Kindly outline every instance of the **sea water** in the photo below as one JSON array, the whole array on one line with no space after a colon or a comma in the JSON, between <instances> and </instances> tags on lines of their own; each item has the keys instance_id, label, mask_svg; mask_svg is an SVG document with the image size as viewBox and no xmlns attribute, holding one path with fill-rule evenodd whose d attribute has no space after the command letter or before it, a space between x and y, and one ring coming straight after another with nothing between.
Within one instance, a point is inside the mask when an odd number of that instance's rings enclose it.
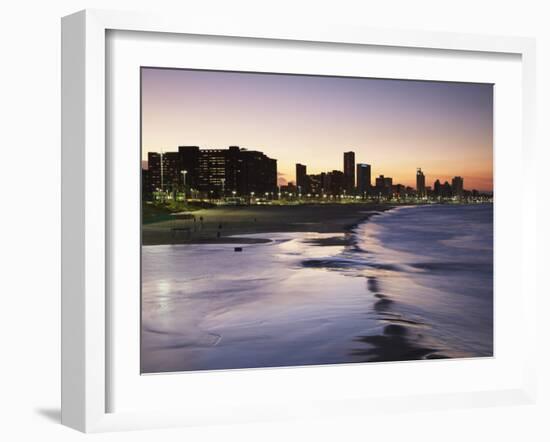
<instances>
[{"instance_id":1,"label":"sea water","mask_svg":"<svg viewBox=\"0 0 550 442\"><path fill-rule=\"evenodd\" d=\"M141 364L143 373L196 370L310 365L456 357L492 356L493 346L493 224L492 205L431 205L399 208L378 214L346 234L276 233L249 235L245 237L269 238L271 242L256 244L207 244L144 246L142 252L142 325ZM242 252L234 252L235 246L243 247Z\"/></svg>"}]
</instances>

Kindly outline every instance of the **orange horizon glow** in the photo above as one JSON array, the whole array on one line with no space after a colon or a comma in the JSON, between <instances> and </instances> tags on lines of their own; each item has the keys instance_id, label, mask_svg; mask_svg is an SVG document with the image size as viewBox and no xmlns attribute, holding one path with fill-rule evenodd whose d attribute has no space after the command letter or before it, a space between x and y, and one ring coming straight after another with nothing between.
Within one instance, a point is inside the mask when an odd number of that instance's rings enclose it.
<instances>
[{"instance_id":1,"label":"orange horizon glow","mask_svg":"<svg viewBox=\"0 0 550 442\"><path fill-rule=\"evenodd\" d=\"M463 176L465 189L493 190L493 90L490 84L479 84L264 74L142 68L142 159L146 161L148 152L176 151L179 145L197 145L201 148L226 148L232 144L251 150L258 150L278 160L279 183L295 181L295 163L306 164L308 175L343 169L343 152L355 151L355 162L371 164L372 185L378 175L392 177L394 183L415 187L416 169L421 167L426 177L426 185L431 187L436 179L450 182L454 176Z\"/></svg>"}]
</instances>

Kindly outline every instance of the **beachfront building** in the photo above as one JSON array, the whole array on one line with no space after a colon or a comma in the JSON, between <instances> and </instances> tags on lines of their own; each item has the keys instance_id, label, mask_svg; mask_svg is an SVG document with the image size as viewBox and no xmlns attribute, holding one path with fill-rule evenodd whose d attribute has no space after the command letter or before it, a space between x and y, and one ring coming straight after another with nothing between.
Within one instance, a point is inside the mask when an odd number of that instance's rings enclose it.
<instances>
[{"instance_id":1,"label":"beachfront building","mask_svg":"<svg viewBox=\"0 0 550 442\"><path fill-rule=\"evenodd\" d=\"M345 179L345 175L342 171L335 170L326 173L325 176L324 188L327 193L331 196L335 197L339 197L344 194L346 182Z\"/></svg>"},{"instance_id":2,"label":"beachfront building","mask_svg":"<svg viewBox=\"0 0 550 442\"><path fill-rule=\"evenodd\" d=\"M322 172L324 173L308 175L309 192L313 195L321 196L325 194L325 188L324 186L326 182L326 173Z\"/></svg>"},{"instance_id":3,"label":"beachfront building","mask_svg":"<svg viewBox=\"0 0 550 442\"><path fill-rule=\"evenodd\" d=\"M392 192L395 197L402 199L407 197L407 193L406 186L405 186L401 184L396 184L392 186Z\"/></svg>"},{"instance_id":4,"label":"beachfront building","mask_svg":"<svg viewBox=\"0 0 550 442\"><path fill-rule=\"evenodd\" d=\"M370 193L371 185L371 166L368 164L358 163L356 168L357 176L357 191L360 196L365 197Z\"/></svg>"},{"instance_id":5,"label":"beachfront building","mask_svg":"<svg viewBox=\"0 0 550 442\"><path fill-rule=\"evenodd\" d=\"M241 149L236 153L237 159L236 180L236 188L235 190L237 195L247 196L252 194L261 195L277 192L277 160L269 158L261 152L251 150Z\"/></svg>"},{"instance_id":6,"label":"beachfront building","mask_svg":"<svg viewBox=\"0 0 550 442\"><path fill-rule=\"evenodd\" d=\"M166 192L171 192L176 190L183 191L187 195L205 198L215 198L225 196L244 196L248 197L253 193L258 195L277 192L277 160L270 158L258 151L244 149L237 146L231 146L226 149L201 149L197 146L180 146L177 152L156 153L151 151L148 155L148 166L150 187L154 190L161 189Z\"/></svg>"},{"instance_id":7,"label":"beachfront building","mask_svg":"<svg viewBox=\"0 0 550 442\"><path fill-rule=\"evenodd\" d=\"M177 152L148 152L148 177L147 182L142 183L144 196L159 191L168 192L172 192L178 189L180 182L179 169L180 171L179 160L179 156Z\"/></svg>"},{"instance_id":8,"label":"beachfront building","mask_svg":"<svg viewBox=\"0 0 550 442\"><path fill-rule=\"evenodd\" d=\"M343 156L344 160L344 188L348 194L352 194L355 188L355 154L352 150L348 152L344 152Z\"/></svg>"},{"instance_id":9,"label":"beachfront building","mask_svg":"<svg viewBox=\"0 0 550 442\"><path fill-rule=\"evenodd\" d=\"M309 185L306 165L305 165L298 163L296 165L296 185L301 193L308 193L309 191Z\"/></svg>"},{"instance_id":10,"label":"beachfront building","mask_svg":"<svg viewBox=\"0 0 550 442\"><path fill-rule=\"evenodd\" d=\"M416 184L417 196L418 198L422 198L426 197L426 194L425 177L420 167L417 169L416 178Z\"/></svg>"},{"instance_id":11,"label":"beachfront building","mask_svg":"<svg viewBox=\"0 0 550 442\"><path fill-rule=\"evenodd\" d=\"M459 176L455 176L452 180L452 191L453 197L457 198L458 199L462 199L464 195L463 182L463 178Z\"/></svg>"},{"instance_id":12,"label":"beachfront building","mask_svg":"<svg viewBox=\"0 0 550 442\"><path fill-rule=\"evenodd\" d=\"M375 184L375 194L380 197L391 198L393 191L393 179L390 177L385 177L384 175L380 175L380 176L376 178Z\"/></svg>"},{"instance_id":13,"label":"beachfront building","mask_svg":"<svg viewBox=\"0 0 550 442\"><path fill-rule=\"evenodd\" d=\"M452 188L448 181L445 181L443 185L441 187L441 197L444 198L451 198L452 196Z\"/></svg>"},{"instance_id":14,"label":"beachfront building","mask_svg":"<svg viewBox=\"0 0 550 442\"><path fill-rule=\"evenodd\" d=\"M434 182L433 191L433 196L437 198L440 197L441 197L442 190L441 184L439 179L438 179Z\"/></svg>"},{"instance_id":15,"label":"beachfront building","mask_svg":"<svg viewBox=\"0 0 550 442\"><path fill-rule=\"evenodd\" d=\"M142 197L143 200L149 200L152 198L153 192L152 186L151 186L149 170L145 168L142 168L141 175Z\"/></svg>"}]
</instances>

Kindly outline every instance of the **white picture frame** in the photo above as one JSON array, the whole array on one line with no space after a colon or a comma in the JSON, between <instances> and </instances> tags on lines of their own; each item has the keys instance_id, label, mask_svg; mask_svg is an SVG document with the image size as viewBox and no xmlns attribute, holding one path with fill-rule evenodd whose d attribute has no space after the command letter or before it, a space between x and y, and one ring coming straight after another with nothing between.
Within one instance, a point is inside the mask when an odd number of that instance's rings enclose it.
<instances>
[{"instance_id":1,"label":"white picture frame","mask_svg":"<svg viewBox=\"0 0 550 442\"><path fill-rule=\"evenodd\" d=\"M107 289L109 258L107 253L110 232L107 226L109 196L106 121L108 117L106 72L107 54L106 35L108 31L138 31L168 34L218 36L281 40L291 42L339 43L343 45L367 45L385 48L418 48L485 53L515 54L521 58L522 90L522 120L516 122L521 128L522 175L527 177L534 166L535 40L525 38L364 29L309 24L299 29L283 24L264 25L220 23L120 12L86 10L63 18L62 25L62 424L87 432L204 424L222 422L244 422L257 420L367 413L375 409L391 411L407 410L411 407L427 409L492 405L533 402L535 395L534 339L527 340L522 362L524 370L520 387L485 390L481 389L451 394L445 392L405 397L390 395L374 399L365 397L317 399L307 402L253 409L250 404L242 404L226 415L199 411L192 416L184 412L109 412L108 395L111 388L108 372L110 361L108 334L110 315ZM521 306L524 318L536 317L536 289L534 285L535 233L535 193L526 187L521 189ZM525 337L534 337L535 324L525 318L521 324Z\"/></svg>"}]
</instances>

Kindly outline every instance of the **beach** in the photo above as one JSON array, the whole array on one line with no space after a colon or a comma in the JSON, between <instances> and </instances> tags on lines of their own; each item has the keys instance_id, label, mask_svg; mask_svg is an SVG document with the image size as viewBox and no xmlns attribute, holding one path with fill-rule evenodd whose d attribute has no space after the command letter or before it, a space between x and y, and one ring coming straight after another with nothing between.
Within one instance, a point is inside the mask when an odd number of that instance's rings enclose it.
<instances>
[{"instance_id":1,"label":"beach","mask_svg":"<svg viewBox=\"0 0 550 442\"><path fill-rule=\"evenodd\" d=\"M303 210L298 225L283 221L293 207L271 212L247 208L240 214L266 216L252 224L226 221L237 236L201 240L180 244L161 244L142 247L142 318L141 365L143 373L413 360L493 356L492 231L492 205L448 206L441 205L391 208L372 205L365 207L351 206L325 222L314 221L314 216L329 215L333 207ZM277 222L269 219L269 214L277 213ZM212 217L208 225L215 225L217 217Z\"/></svg>"},{"instance_id":2,"label":"beach","mask_svg":"<svg viewBox=\"0 0 550 442\"><path fill-rule=\"evenodd\" d=\"M269 241L269 235L263 236L243 238L243 236L257 233L290 232L345 233L374 214L391 209L394 205L371 203L352 203L348 204L312 204L288 205L221 206L199 210L179 215L164 216L162 221L144 220L142 231L142 245L181 244L212 243L249 243Z\"/></svg>"}]
</instances>

